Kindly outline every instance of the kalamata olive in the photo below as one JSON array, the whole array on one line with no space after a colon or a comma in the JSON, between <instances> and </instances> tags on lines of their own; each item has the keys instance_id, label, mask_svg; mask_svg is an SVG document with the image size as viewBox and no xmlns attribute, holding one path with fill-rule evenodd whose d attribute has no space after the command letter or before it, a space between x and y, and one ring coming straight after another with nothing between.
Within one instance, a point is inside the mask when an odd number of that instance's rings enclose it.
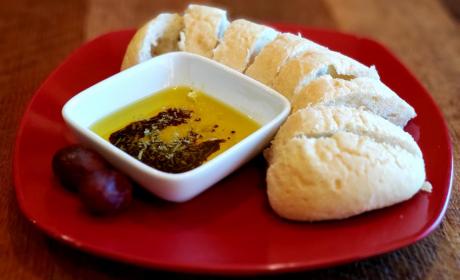
<instances>
[{"instance_id":1,"label":"kalamata olive","mask_svg":"<svg viewBox=\"0 0 460 280\"><path fill-rule=\"evenodd\" d=\"M114 170L104 169L106 170L99 170L91 173L83 178L80 184L79 189L80 198L83 203L92 213L102 215L115 213L129 205L132 199L132 185L130 181L126 176L119 172Z\"/></svg>"},{"instance_id":2,"label":"kalamata olive","mask_svg":"<svg viewBox=\"0 0 460 280\"><path fill-rule=\"evenodd\" d=\"M77 190L81 180L90 173L100 170L110 168L110 165L97 153L89 149L79 145L73 145L61 149L57 151L52 160L52 165L53 171L60 181L62 185L70 190L75 191Z\"/></svg>"}]
</instances>

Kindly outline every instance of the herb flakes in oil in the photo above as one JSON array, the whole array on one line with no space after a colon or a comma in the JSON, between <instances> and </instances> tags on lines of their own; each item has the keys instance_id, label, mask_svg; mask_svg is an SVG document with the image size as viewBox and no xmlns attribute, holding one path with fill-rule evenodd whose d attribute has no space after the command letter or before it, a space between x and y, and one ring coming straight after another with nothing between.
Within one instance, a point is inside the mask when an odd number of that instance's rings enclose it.
<instances>
[{"instance_id":1,"label":"herb flakes in oil","mask_svg":"<svg viewBox=\"0 0 460 280\"><path fill-rule=\"evenodd\" d=\"M176 126L187 123L192 117L193 111L177 108L169 108L148 119L134 122L115 132L110 135L109 140L112 144L146 164L159 170L171 173L179 173L191 170L199 166L206 161L209 156L220 149L220 144L226 141L222 139L211 139L204 141L199 141L203 136L191 130L184 136L179 136L174 138L169 141L164 141L160 136L160 132L166 128L172 126ZM193 121L200 121L200 119L196 119Z\"/></svg>"}]
</instances>

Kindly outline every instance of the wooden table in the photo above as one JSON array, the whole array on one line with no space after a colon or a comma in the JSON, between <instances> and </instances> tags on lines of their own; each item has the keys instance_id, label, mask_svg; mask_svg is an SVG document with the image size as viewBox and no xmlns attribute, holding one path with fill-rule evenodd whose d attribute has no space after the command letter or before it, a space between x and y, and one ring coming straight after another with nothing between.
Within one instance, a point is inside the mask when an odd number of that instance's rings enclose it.
<instances>
[{"instance_id":1,"label":"wooden table","mask_svg":"<svg viewBox=\"0 0 460 280\"><path fill-rule=\"evenodd\" d=\"M12 149L19 120L33 93L52 70L74 49L86 41L108 31L137 26L159 12L167 10L182 11L188 2L173 0L144 0L122 1L96 0L46 0L38 1L17 0L0 2L0 134L0 279L124 279L151 278L158 276L177 278L199 278L194 275L185 275L140 268L99 258L70 248L48 238L27 221L20 212L15 198L12 177ZM285 22L336 29L378 39L396 53L428 89L442 110L447 120L455 150L455 174L452 198L444 220L439 228L422 241L403 249L374 258L334 268L288 275L294 277L328 279L460 279L460 206L459 177L460 155L457 148L460 138L460 2L456 0L387 1L383 0L343 0L240 1L210 1L215 5L228 8L231 18L243 17L261 21Z\"/></svg>"}]
</instances>

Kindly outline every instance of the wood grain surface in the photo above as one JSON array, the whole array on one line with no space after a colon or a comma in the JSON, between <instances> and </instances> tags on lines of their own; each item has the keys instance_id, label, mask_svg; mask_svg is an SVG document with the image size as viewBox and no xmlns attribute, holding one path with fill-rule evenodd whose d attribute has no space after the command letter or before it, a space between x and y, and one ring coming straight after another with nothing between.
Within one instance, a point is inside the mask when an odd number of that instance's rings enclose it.
<instances>
[{"instance_id":1,"label":"wood grain surface","mask_svg":"<svg viewBox=\"0 0 460 280\"><path fill-rule=\"evenodd\" d=\"M73 50L88 40L109 31L138 26L162 10L182 11L189 2L173 0L135 0L131 1L85 0L18 0L0 2L0 219L0 279L151 279L158 278L189 279L204 278L197 275L187 275L146 269L103 259L75 250L48 238L27 221L20 212L15 198L12 176L12 149L20 118L34 92L51 71ZM424 240L400 250L370 259L333 268L271 277L268 278L329 279L460 279L460 203L459 178L460 155L458 150L460 135L460 5L459 0L406 0L402 1L370 0L344 0L234 1L206 1L228 9L231 18L243 17L264 22L284 22L335 29L373 38L388 46L411 70L428 89L443 112L448 123L455 152L454 159L455 174L452 197L445 217L440 227Z\"/></svg>"}]
</instances>

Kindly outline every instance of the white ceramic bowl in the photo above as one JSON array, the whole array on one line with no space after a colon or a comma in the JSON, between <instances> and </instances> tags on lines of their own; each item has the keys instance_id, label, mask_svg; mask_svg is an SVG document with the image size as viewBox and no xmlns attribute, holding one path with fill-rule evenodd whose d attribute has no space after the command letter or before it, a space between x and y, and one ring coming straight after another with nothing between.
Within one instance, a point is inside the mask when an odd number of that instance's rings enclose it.
<instances>
[{"instance_id":1,"label":"white ceramic bowl","mask_svg":"<svg viewBox=\"0 0 460 280\"><path fill-rule=\"evenodd\" d=\"M289 113L290 107L288 100L276 92L260 83L230 68L203 57L183 52L177 52L159 56L115 75L81 92L68 101L63 108L62 113L66 123L81 142L97 151L111 163L151 192L164 199L177 202L189 200L205 190L232 172L256 155L267 145ZM192 170L182 173L174 174L160 171L141 162L119 149L90 130L91 125L106 116L136 101L169 87L181 85L189 86L198 89L246 114L260 124L261 128L215 158Z\"/></svg>"}]
</instances>

